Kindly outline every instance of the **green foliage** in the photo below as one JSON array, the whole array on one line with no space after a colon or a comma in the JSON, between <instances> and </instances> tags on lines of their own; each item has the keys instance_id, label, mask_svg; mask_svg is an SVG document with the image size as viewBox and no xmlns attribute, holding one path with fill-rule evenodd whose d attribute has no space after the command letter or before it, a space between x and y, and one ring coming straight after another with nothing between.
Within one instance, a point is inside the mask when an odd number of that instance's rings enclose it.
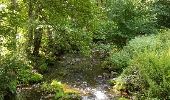
<instances>
[{"instance_id":1,"label":"green foliage","mask_svg":"<svg viewBox=\"0 0 170 100\"><path fill-rule=\"evenodd\" d=\"M128 65L128 67L124 70L119 79L124 80L124 84L126 84L126 88L129 92L130 93L139 93L136 95L140 98L152 98L165 99L169 99L170 94L169 93L170 85L169 74L170 66L169 62L170 57L169 50L169 46L170 40L169 36L170 32L168 31L163 31L163 32L156 36L141 37L131 41L127 47L130 46L132 51L129 51L129 54L132 54L132 56L129 60ZM134 45L132 45L133 41L137 41L134 43L138 44L138 46ZM138 40L143 40L145 44L143 44ZM145 40L147 37L147 41ZM119 84L117 82L117 84L115 86ZM151 41L152 39L152 42L148 42ZM134 48L137 47L139 48Z\"/></svg>"},{"instance_id":2,"label":"green foliage","mask_svg":"<svg viewBox=\"0 0 170 100\"><path fill-rule=\"evenodd\" d=\"M165 27L166 28L170 28L170 23L169 25L170 21L170 8L169 4L170 6L170 1L168 0L155 0L156 2L154 4L154 10L156 14L157 19L157 23L159 27L164 28Z\"/></svg>"},{"instance_id":3,"label":"green foliage","mask_svg":"<svg viewBox=\"0 0 170 100\"><path fill-rule=\"evenodd\" d=\"M75 94L70 94L72 95L67 95L60 99L59 100L81 100L81 97L80 96ZM55 99L57 100L59 99Z\"/></svg>"},{"instance_id":4,"label":"green foliage","mask_svg":"<svg viewBox=\"0 0 170 100\"><path fill-rule=\"evenodd\" d=\"M41 89L46 92L54 92L54 88L52 88L52 86L48 83L46 82L41 85Z\"/></svg>"},{"instance_id":5,"label":"green foliage","mask_svg":"<svg viewBox=\"0 0 170 100\"><path fill-rule=\"evenodd\" d=\"M21 83L27 83L30 77L30 74L27 73L31 73L31 68L28 63L28 62L24 61L26 60L14 54L9 54L11 53L5 55L5 56L1 54L0 65L1 66L0 69L1 69L0 74L0 79L1 77L0 84L0 91L3 93L7 92L5 91L10 91L11 93L15 93L16 91L16 86Z\"/></svg>"},{"instance_id":6,"label":"green foliage","mask_svg":"<svg viewBox=\"0 0 170 100\"><path fill-rule=\"evenodd\" d=\"M50 31L52 32L51 45L50 49L46 41L47 39L48 41L48 36L44 36L46 37L44 38L47 45L42 45L47 48L44 49L47 50L45 49L49 50L52 54L52 56L56 55L59 56L63 54L64 53L81 51L80 52L86 55L89 55L90 53L90 49L92 37L92 30L90 26L92 26L93 21L94 17L94 7L93 9L94 3L89 0L82 0L72 1L74 0L67 1L53 0L49 2L45 0L41 2L44 7L44 10L46 10L42 13L48 16L45 21L48 26L49 28L50 26ZM71 12L75 11L74 12L74 13ZM48 53L50 52L45 52ZM83 9L83 13L82 11Z\"/></svg>"},{"instance_id":7,"label":"green foliage","mask_svg":"<svg viewBox=\"0 0 170 100\"><path fill-rule=\"evenodd\" d=\"M33 59L35 60L32 61L38 60L35 62L34 62L36 66L35 67L37 68L38 72L43 73L45 73L48 69L48 65L53 64L53 62L47 58L44 57L50 57L45 55L41 54L43 55L39 55L41 56ZM52 58L51 57L51 59L52 59Z\"/></svg>"},{"instance_id":8,"label":"green foliage","mask_svg":"<svg viewBox=\"0 0 170 100\"><path fill-rule=\"evenodd\" d=\"M111 57L110 59L113 64L113 68L115 66L117 66L117 69L121 69L128 66L129 65L129 61L134 57L139 54L144 52L145 50L152 51L157 49L157 46L161 43L158 41L157 40L154 35L150 35L152 36L139 36L134 39L133 39L130 41L129 42L127 46L124 46L122 50L115 52L114 50L112 54L111 53Z\"/></svg>"},{"instance_id":9,"label":"green foliage","mask_svg":"<svg viewBox=\"0 0 170 100\"><path fill-rule=\"evenodd\" d=\"M117 100L129 100L129 99L122 97Z\"/></svg>"},{"instance_id":10,"label":"green foliage","mask_svg":"<svg viewBox=\"0 0 170 100\"><path fill-rule=\"evenodd\" d=\"M14 4L6 1L1 4L6 6L1 10L0 11L0 15L2 15L0 21L1 21L0 28L0 71L0 79L1 77L0 84L0 95L5 95L9 93L10 94L15 94L16 92L16 88L18 84L28 83L31 76L32 71L32 67L30 63L31 63L27 58L23 49L24 49L24 45L23 47L24 41L24 36L22 32L23 32L25 27L24 28L25 17L20 9L22 8L22 3L20 2L17 3L21 5L17 5L15 9L12 7L13 5ZM21 10L25 10L24 8Z\"/></svg>"},{"instance_id":11,"label":"green foliage","mask_svg":"<svg viewBox=\"0 0 170 100\"><path fill-rule=\"evenodd\" d=\"M167 55L167 51L165 48L165 50L159 53L154 51L150 52L145 51L147 52L143 54L138 55L141 57L135 58L132 60L132 65L134 66L138 66L139 68L139 75L143 77L138 79L139 80L144 80L146 83L145 87L143 87L143 90L145 90L145 92L143 91L146 97L152 97L161 99L162 98L168 99L170 95L168 92L170 88L169 82L169 72L170 68L169 61L170 58L168 53Z\"/></svg>"},{"instance_id":12,"label":"green foliage","mask_svg":"<svg viewBox=\"0 0 170 100\"><path fill-rule=\"evenodd\" d=\"M56 94L56 98L59 98L63 96L64 94L63 88L61 82L60 82L56 80L52 80L51 84L45 83L42 84L41 89L46 92L55 92Z\"/></svg>"},{"instance_id":13,"label":"green foliage","mask_svg":"<svg viewBox=\"0 0 170 100\"><path fill-rule=\"evenodd\" d=\"M123 45L125 45L127 41L128 40L136 36L146 34L152 34L156 32L154 22L155 24L155 15L156 14L152 13L151 5L152 7L152 2L143 2L143 0L109 0L107 6L108 6L107 11L108 9L108 17L111 22L115 24L114 25L112 24L110 25L108 30L111 30L111 32L109 32L108 37L109 38L120 46Z\"/></svg>"},{"instance_id":14,"label":"green foliage","mask_svg":"<svg viewBox=\"0 0 170 100\"><path fill-rule=\"evenodd\" d=\"M46 63L44 63L40 65L38 69L40 69L40 72L44 72L47 71L47 67L48 68Z\"/></svg>"},{"instance_id":15,"label":"green foliage","mask_svg":"<svg viewBox=\"0 0 170 100\"><path fill-rule=\"evenodd\" d=\"M30 77L29 81L32 82L40 82L43 78L43 76L41 74L37 73L33 73Z\"/></svg>"},{"instance_id":16,"label":"green foliage","mask_svg":"<svg viewBox=\"0 0 170 100\"><path fill-rule=\"evenodd\" d=\"M14 92L15 92L16 88L15 89L17 81L16 80L16 75L15 70L16 72L17 65L14 58L8 59L10 58L1 58L0 60L1 64L0 62L1 67L0 76L1 79L0 84L0 89L1 93L3 90L3 92L9 89L9 91Z\"/></svg>"},{"instance_id":17,"label":"green foliage","mask_svg":"<svg viewBox=\"0 0 170 100\"><path fill-rule=\"evenodd\" d=\"M126 89L126 85L125 80L124 80L120 77L116 79L115 82L114 89L115 89L119 91L124 91Z\"/></svg>"},{"instance_id":18,"label":"green foliage","mask_svg":"<svg viewBox=\"0 0 170 100\"><path fill-rule=\"evenodd\" d=\"M121 50L121 51L113 53L112 55L111 53L110 61L112 62L112 66L117 69L120 70L128 65L128 61L130 60L130 56L125 50Z\"/></svg>"},{"instance_id":19,"label":"green foliage","mask_svg":"<svg viewBox=\"0 0 170 100\"><path fill-rule=\"evenodd\" d=\"M110 44L96 43L94 44L93 45L93 56L99 58L103 59L109 56L109 53L112 49L113 48L115 47L111 44Z\"/></svg>"},{"instance_id":20,"label":"green foliage","mask_svg":"<svg viewBox=\"0 0 170 100\"><path fill-rule=\"evenodd\" d=\"M62 86L61 82L59 82L56 80L52 80L51 85L53 87L57 89L63 88L62 87Z\"/></svg>"},{"instance_id":21,"label":"green foliage","mask_svg":"<svg viewBox=\"0 0 170 100\"><path fill-rule=\"evenodd\" d=\"M46 92L49 93L53 93L54 91L55 95L55 98L58 99L64 96L64 93L63 88L61 82L60 82L56 80L52 80L51 84L47 83L43 83L41 86L41 89Z\"/></svg>"},{"instance_id":22,"label":"green foliage","mask_svg":"<svg viewBox=\"0 0 170 100\"><path fill-rule=\"evenodd\" d=\"M54 93L55 95L54 99L57 100L66 100L71 99L72 100L72 99L76 100L80 100L80 97L76 91L72 89L69 89L69 87L67 85L63 84L60 82L56 80L52 80L52 82L50 84L45 82L45 83L42 84L41 87L42 90L47 93Z\"/></svg>"},{"instance_id":23,"label":"green foliage","mask_svg":"<svg viewBox=\"0 0 170 100\"><path fill-rule=\"evenodd\" d=\"M18 79L20 82L21 83L29 83L29 79L31 75L31 70L27 69L23 70L21 70L19 76L18 74Z\"/></svg>"},{"instance_id":24,"label":"green foliage","mask_svg":"<svg viewBox=\"0 0 170 100\"><path fill-rule=\"evenodd\" d=\"M117 83L116 82L115 80L108 80L109 85L113 86Z\"/></svg>"},{"instance_id":25,"label":"green foliage","mask_svg":"<svg viewBox=\"0 0 170 100\"><path fill-rule=\"evenodd\" d=\"M109 60L104 61L103 65L111 67L110 60L114 70L121 70L125 69L122 74L120 80L114 81L118 90L127 89L132 92L136 91L148 98L161 98L161 94L168 100L169 82L169 53L169 42L170 38L169 31L167 31L157 35L149 35L158 32L155 26L159 26L158 28L169 28L169 20L170 12L168 0L108 0L99 2L94 0L10 0L1 0L0 5L0 80L0 97L7 94L6 91L15 94L17 85L20 84L27 84L41 82L43 78L43 75L39 74L38 71L42 73L46 72L50 66L54 65L56 60L60 60L61 56L67 53L80 53L90 57L91 50L94 50L94 57L104 58L109 56L108 52L112 52ZM45 90L56 93L55 99L70 99L70 95L65 95L64 86L54 79L51 84L44 83L42 87ZM120 47L124 49L118 51L117 47ZM149 36L142 36L146 33ZM59 71L63 76L65 74ZM116 47L114 47L116 43Z\"/></svg>"}]
</instances>

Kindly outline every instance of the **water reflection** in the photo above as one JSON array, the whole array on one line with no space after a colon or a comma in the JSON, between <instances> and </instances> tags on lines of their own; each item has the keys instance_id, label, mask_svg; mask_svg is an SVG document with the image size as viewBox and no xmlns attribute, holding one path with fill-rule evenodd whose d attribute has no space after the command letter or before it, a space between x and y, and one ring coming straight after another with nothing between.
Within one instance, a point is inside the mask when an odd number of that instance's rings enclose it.
<instances>
[{"instance_id":1,"label":"water reflection","mask_svg":"<svg viewBox=\"0 0 170 100\"><path fill-rule=\"evenodd\" d=\"M110 100L106 92L107 91L101 90L103 89L100 90L96 88L95 89L87 88L89 89L85 89L85 90L88 94L84 96L82 96L82 100ZM97 87L100 88L102 87Z\"/></svg>"},{"instance_id":2,"label":"water reflection","mask_svg":"<svg viewBox=\"0 0 170 100\"><path fill-rule=\"evenodd\" d=\"M95 97L95 100L108 100L108 98L106 94L104 92L96 90L94 93Z\"/></svg>"}]
</instances>

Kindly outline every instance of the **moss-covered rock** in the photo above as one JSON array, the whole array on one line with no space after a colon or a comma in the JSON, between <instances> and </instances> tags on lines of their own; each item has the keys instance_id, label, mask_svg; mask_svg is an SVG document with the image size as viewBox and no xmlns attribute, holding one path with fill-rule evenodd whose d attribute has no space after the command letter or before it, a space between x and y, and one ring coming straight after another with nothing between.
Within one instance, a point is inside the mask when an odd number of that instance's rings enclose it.
<instances>
[{"instance_id":1,"label":"moss-covered rock","mask_svg":"<svg viewBox=\"0 0 170 100\"><path fill-rule=\"evenodd\" d=\"M41 85L42 92L43 91L47 94L54 94L54 99L57 100L81 100L80 93L77 89L73 88L66 84L62 84L62 83L56 80L52 80L52 81L53 82L49 83L46 82Z\"/></svg>"},{"instance_id":2,"label":"moss-covered rock","mask_svg":"<svg viewBox=\"0 0 170 100\"><path fill-rule=\"evenodd\" d=\"M28 80L32 83L36 83L39 82L43 79L43 75L40 74L35 72L36 73L32 73L30 77L30 80Z\"/></svg>"}]
</instances>

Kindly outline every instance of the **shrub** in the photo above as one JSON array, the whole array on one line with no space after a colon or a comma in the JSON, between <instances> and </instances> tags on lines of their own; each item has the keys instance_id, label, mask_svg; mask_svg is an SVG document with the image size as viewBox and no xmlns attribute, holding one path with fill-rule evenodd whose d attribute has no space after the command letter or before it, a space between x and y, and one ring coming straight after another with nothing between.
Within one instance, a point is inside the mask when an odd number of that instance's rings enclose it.
<instances>
[{"instance_id":1,"label":"shrub","mask_svg":"<svg viewBox=\"0 0 170 100\"><path fill-rule=\"evenodd\" d=\"M2 97L6 95L9 96L8 94L14 94L14 96L16 92L16 88L18 84L26 84L30 82L38 82L42 79L42 75L41 75L37 73L33 73L32 71L33 67L30 65L30 61L27 59L26 59L24 55L22 56L18 53L10 51L7 50L6 53L2 52L0 52L0 95L2 95Z\"/></svg>"},{"instance_id":2,"label":"shrub","mask_svg":"<svg viewBox=\"0 0 170 100\"><path fill-rule=\"evenodd\" d=\"M151 34L156 33L156 29L155 25L156 19L155 15L152 10L152 8L153 2L146 0L148 1L140 0L109 0L107 4L107 13L110 23L115 23L113 24L115 25L111 24L108 28L108 30L110 30L110 32L108 31L108 34L106 35L107 39L110 39L115 42L120 46L123 44L124 45L126 44L128 40L133 38L136 36L147 34Z\"/></svg>"},{"instance_id":3,"label":"shrub","mask_svg":"<svg viewBox=\"0 0 170 100\"><path fill-rule=\"evenodd\" d=\"M18 54L14 54L10 52L8 52L4 55L1 55L0 64L0 93L2 93L2 95L5 95L9 93L14 94L16 93L16 88L18 84L23 83L27 83L28 79L29 81L30 75L29 73L31 72L32 67L30 66L29 65L28 61L23 57L19 56Z\"/></svg>"},{"instance_id":4,"label":"shrub","mask_svg":"<svg viewBox=\"0 0 170 100\"><path fill-rule=\"evenodd\" d=\"M76 100L80 100L79 92L76 90L71 88L67 85L66 84L62 84L62 83L56 80L52 80L52 82L50 84L45 82L45 83L42 84L41 87L42 90L47 93L51 93L55 94L54 99L57 100L69 100L67 99L71 100L73 99Z\"/></svg>"},{"instance_id":5,"label":"shrub","mask_svg":"<svg viewBox=\"0 0 170 100\"><path fill-rule=\"evenodd\" d=\"M150 35L152 36L139 36L135 38L130 41L129 42L126 47L125 45L122 50L115 52L115 50L112 54L111 52L111 56L110 59L113 65L112 65L113 67L118 69L121 70L123 68L127 67L129 65L129 61L134 57L140 53L142 53L146 50L151 51L157 49L157 46L161 43L158 41L157 40L155 35Z\"/></svg>"},{"instance_id":6,"label":"shrub","mask_svg":"<svg viewBox=\"0 0 170 100\"><path fill-rule=\"evenodd\" d=\"M169 93L168 91L170 91L170 82L169 77L170 63L170 57L166 50L163 51L159 53L154 51L150 52L148 52L141 54L133 59L132 60L131 65L133 66L137 66L138 70L138 75L130 74L127 73L126 76L127 74L126 78L133 75L138 77L133 78L133 77L130 78L131 82L132 80L134 81L130 83L134 86L135 85L139 86L137 91L138 91L143 95L146 97L153 98L165 99L169 99L170 94ZM134 87L130 87L133 88L134 90ZM141 84L142 82L142 86Z\"/></svg>"},{"instance_id":7,"label":"shrub","mask_svg":"<svg viewBox=\"0 0 170 100\"><path fill-rule=\"evenodd\" d=\"M46 63L41 64L38 68L40 71L41 72L43 72L47 71L47 67L48 68Z\"/></svg>"},{"instance_id":8,"label":"shrub","mask_svg":"<svg viewBox=\"0 0 170 100\"><path fill-rule=\"evenodd\" d=\"M32 73L32 75L30 77L29 81L32 82L40 82L43 78L44 77L40 74L35 72L36 73Z\"/></svg>"},{"instance_id":9,"label":"shrub","mask_svg":"<svg viewBox=\"0 0 170 100\"><path fill-rule=\"evenodd\" d=\"M112 55L111 53L111 58L110 59L112 63L112 66L116 69L120 70L128 65L128 61L130 60L130 56L126 51L122 50L121 51L113 53Z\"/></svg>"},{"instance_id":10,"label":"shrub","mask_svg":"<svg viewBox=\"0 0 170 100\"><path fill-rule=\"evenodd\" d=\"M170 73L170 48L169 43L170 45L170 39L169 37L170 31L166 31L164 32L159 34L152 39L155 41L151 42L146 42L152 40L151 36L150 36L146 38L151 40L146 40L145 41L146 37L137 38L136 43L135 40L132 40L127 47L131 47L129 54L132 54L131 59L129 59L128 63L128 67L124 70L119 79L120 81L120 79L124 81L126 85L126 90L127 88L128 92L133 94L137 93L137 95L135 95L139 98L148 99L158 98L156 99L170 99L170 93L167 91L170 91L170 77L169 79ZM145 43L147 44L142 44L142 42L138 41L137 40L141 40L144 39ZM131 44L131 43L135 43L139 45L140 46L132 45ZM118 85L117 83L115 86Z\"/></svg>"},{"instance_id":11,"label":"shrub","mask_svg":"<svg viewBox=\"0 0 170 100\"><path fill-rule=\"evenodd\" d=\"M157 19L157 23L159 27L164 28L162 27L170 28L170 8L169 4L170 6L170 1L168 0L155 0L156 2L154 4L154 10L156 14Z\"/></svg>"},{"instance_id":12,"label":"shrub","mask_svg":"<svg viewBox=\"0 0 170 100\"><path fill-rule=\"evenodd\" d=\"M113 65L111 66L115 67L115 65L117 69L121 69L127 67L129 64L131 59L140 54L145 52L146 51L150 52L153 51L160 51L166 48L168 48L168 44L170 40L169 30L164 30L166 31L161 31L160 33L156 35L140 36L137 37L128 42L129 43L125 46L124 46L122 50L117 51L113 51L111 54L110 59Z\"/></svg>"}]
</instances>

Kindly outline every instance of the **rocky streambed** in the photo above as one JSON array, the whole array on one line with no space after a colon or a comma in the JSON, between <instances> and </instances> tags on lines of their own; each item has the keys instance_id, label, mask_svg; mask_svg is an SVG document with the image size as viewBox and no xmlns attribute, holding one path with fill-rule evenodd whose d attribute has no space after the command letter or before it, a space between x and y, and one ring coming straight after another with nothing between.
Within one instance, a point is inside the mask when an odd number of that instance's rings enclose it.
<instances>
[{"instance_id":1,"label":"rocky streambed","mask_svg":"<svg viewBox=\"0 0 170 100\"><path fill-rule=\"evenodd\" d=\"M112 78L113 78L111 74L106 72L101 68L103 68L101 59L97 59L86 57L71 55L66 55L68 56L63 56L61 61L56 62L54 65L49 67L47 72L44 75L44 80L45 82L49 82L55 79L56 79L62 82L60 83L65 83L69 85L70 87L79 91L80 92L81 100L115 100L116 96L115 95L110 93L110 85L108 84L108 80ZM50 93L48 94L44 94L40 89L40 84L36 84L28 86L22 86L18 87L18 96L19 100L52 100L52 99L54 96L55 95ZM78 99L74 99L72 100L76 100Z\"/></svg>"}]
</instances>

